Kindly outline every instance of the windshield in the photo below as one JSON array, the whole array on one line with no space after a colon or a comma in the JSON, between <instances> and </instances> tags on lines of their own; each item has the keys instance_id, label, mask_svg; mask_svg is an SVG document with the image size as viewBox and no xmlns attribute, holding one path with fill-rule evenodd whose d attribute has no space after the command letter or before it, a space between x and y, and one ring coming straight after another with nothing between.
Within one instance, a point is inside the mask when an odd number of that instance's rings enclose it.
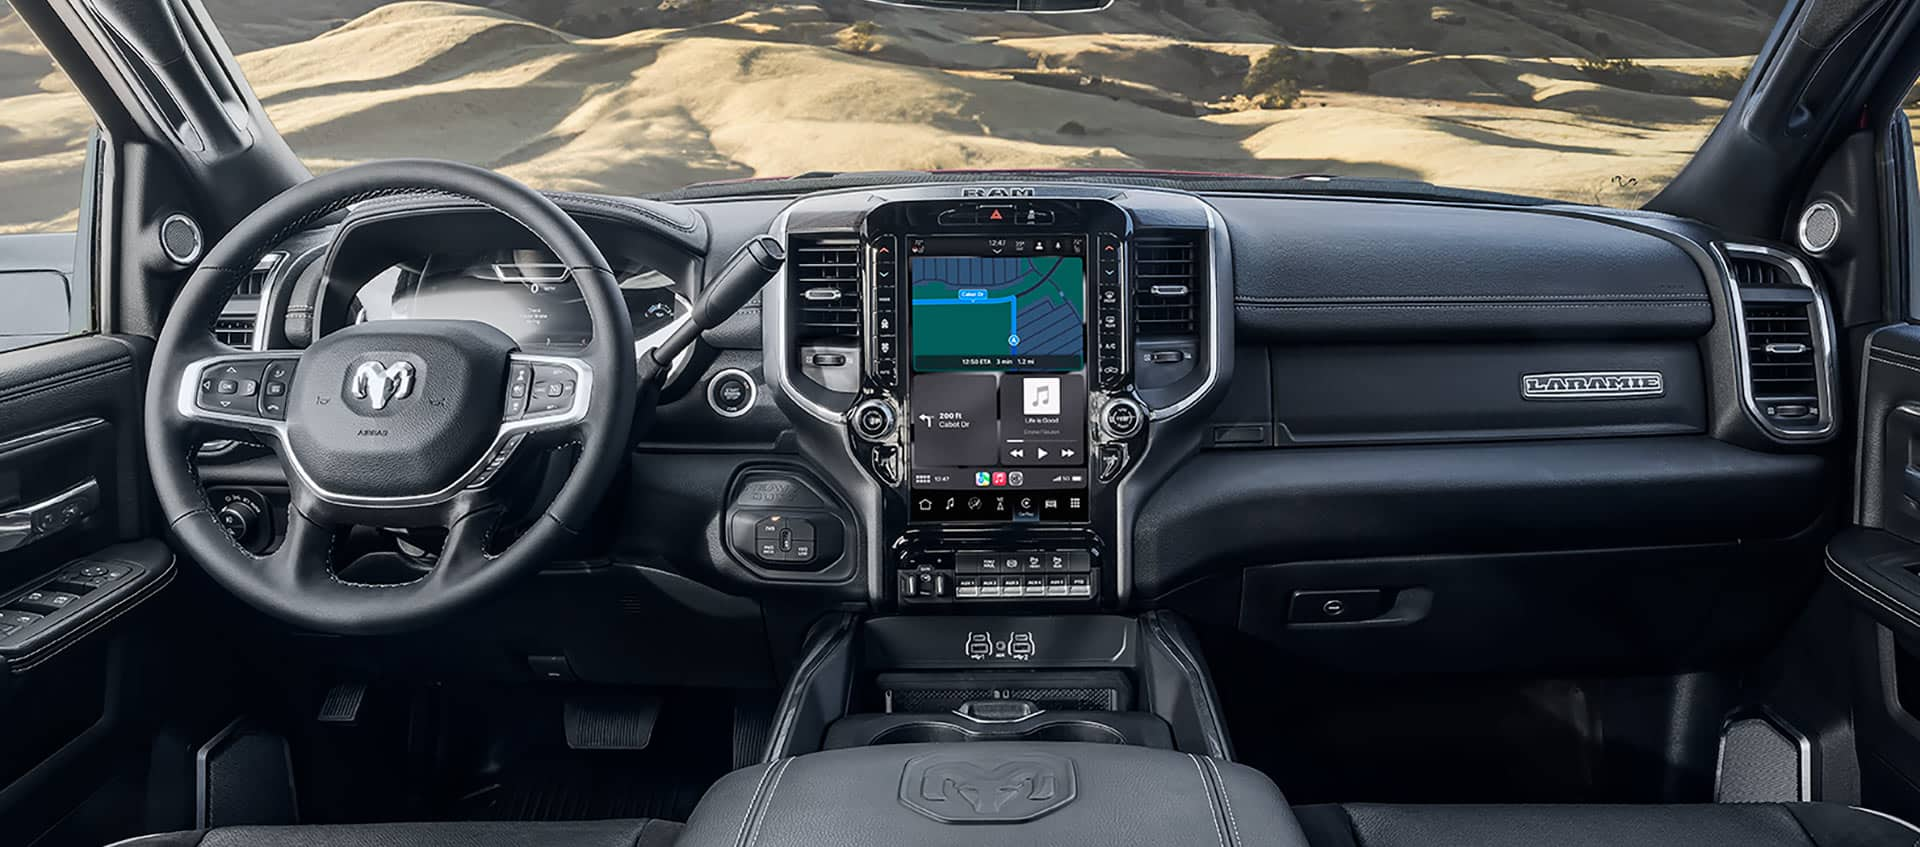
<instances>
[{"instance_id":1,"label":"windshield","mask_svg":"<svg viewBox=\"0 0 1920 847\"><path fill-rule=\"evenodd\" d=\"M641 194L706 181L862 170L1076 168L1393 177L1596 204L1638 207L1675 175L1723 113L1779 12L1780 0L1123 0L1098 13L1048 15L988 14L911 9L858 0L771 3L736 0L496 0L482 4L356 0L204 0L275 125L316 172L379 157L437 156L486 165L542 188Z\"/></svg>"}]
</instances>

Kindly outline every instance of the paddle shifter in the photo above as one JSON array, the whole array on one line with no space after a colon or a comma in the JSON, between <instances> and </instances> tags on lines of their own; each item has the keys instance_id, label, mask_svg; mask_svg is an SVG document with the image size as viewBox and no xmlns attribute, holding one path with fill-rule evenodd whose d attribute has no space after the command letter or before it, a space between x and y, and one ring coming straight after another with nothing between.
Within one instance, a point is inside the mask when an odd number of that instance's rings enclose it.
<instances>
[{"instance_id":1,"label":"paddle shifter","mask_svg":"<svg viewBox=\"0 0 1920 847\"><path fill-rule=\"evenodd\" d=\"M657 389L665 380L672 362L704 332L717 326L736 313L773 278L785 262L784 249L779 240L769 235L760 235L751 240L733 255L714 282L705 288L691 310L690 320L639 360L641 390Z\"/></svg>"}]
</instances>

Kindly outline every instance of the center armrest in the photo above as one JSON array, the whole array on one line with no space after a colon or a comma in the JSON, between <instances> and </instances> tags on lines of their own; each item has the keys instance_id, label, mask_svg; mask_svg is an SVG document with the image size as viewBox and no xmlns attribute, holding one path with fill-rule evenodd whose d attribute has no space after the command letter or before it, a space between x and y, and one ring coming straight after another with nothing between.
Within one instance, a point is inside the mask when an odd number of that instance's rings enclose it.
<instances>
[{"instance_id":1,"label":"center armrest","mask_svg":"<svg viewBox=\"0 0 1920 847\"><path fill-rule=\"evenodd\" d=\"M1261 772L1239 765L1193 754L1112 744L994 742L965 744L908 744L864 747L807 754L737 771L721 779L698 804L677 847L822 847L848 845L897 845L973 847L1064 845L1165 847L1169 845L1306 847L1307 842L1279 790Z\"/></svg>"}]
</instances>

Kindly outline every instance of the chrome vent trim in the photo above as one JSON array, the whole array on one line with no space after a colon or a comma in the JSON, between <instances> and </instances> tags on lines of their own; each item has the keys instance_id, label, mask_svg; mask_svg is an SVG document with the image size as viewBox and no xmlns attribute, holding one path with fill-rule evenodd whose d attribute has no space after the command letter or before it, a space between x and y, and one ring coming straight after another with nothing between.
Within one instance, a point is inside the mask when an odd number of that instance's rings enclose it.
<instances>
[{"instance_id":1,"label":"chrome vent trim","mask_svg":"<svg viewBox=\"0 0 1920 847\"><path fill-rule=\"evenodd\" d=\"M789 265L791 272L792 307L796 310L799 340L833 338L858 341L862 325L861 280L861 241L849 233L844 236L804 236L792 238Z\"/></svg>"},{"instance_id":2,"label":"chrome vent trim","mask_svg":"<svg viewBox=\"0 0 1920 847\"><path fill-rule=\"evenodd\" d=\"M1131 254L1133 265L1133 324L1135 338L1191 338L1197 334L1199 299L1203 282L1201 271L1204 231L1188 233L1138 234L1133 240Z\"/></svg>"},{"instance_id":3,"label":"chrome vent trim","mask_svg":"<svg viewBox=\"0 0 1920 847\"><path fill-rule=\"evenodd\" d=\"M1830 306L1805 263L1792 253L1760 245L1721 243L1715 249L1733 317L1742 400L1750 418L1769 435L1779 440L1802 441L1828 438L1836 429L1836 377L1834 332ZM1804 400L1817 404L1808 423L1800 424L1777 420L1768 410ZM1765 299L1752 295L1769 290L1800 293L1809 300Z\"/></svg>"}]
</instances>

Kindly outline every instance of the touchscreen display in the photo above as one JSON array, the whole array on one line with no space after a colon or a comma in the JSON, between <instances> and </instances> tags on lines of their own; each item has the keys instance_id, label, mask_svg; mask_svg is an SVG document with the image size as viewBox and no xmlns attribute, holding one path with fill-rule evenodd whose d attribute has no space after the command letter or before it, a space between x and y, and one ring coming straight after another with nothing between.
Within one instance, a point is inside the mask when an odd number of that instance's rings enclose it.
<instances>
[{"instance_id":1,"label":"touchscreen display","mask_svg":"<svg viewBox=\"0 0 1920 847\"><path fill-rule=\"evenodd\" d=\"M910 262L912 369L917 372L1042 370L1069 371L1084 367L1085 261L1073 249L1072 238L1042 239L927 239L915 244L922 251L977 249L987 255L913 255Z\"/></svg>"},{"instance_id":2,"label":"touchscreen display","mask_svg":"<svg viewBox=\"0 0 1920 847\"><path fill-rule=\"evenodd\" d=\"M909 425L911 429L913 519L935 521L1084 520L1087 514L1086 385L1084 370L1085 237L1025 239L955 238L912 240L911 264Z\"/></svg>"}]
</instances>

